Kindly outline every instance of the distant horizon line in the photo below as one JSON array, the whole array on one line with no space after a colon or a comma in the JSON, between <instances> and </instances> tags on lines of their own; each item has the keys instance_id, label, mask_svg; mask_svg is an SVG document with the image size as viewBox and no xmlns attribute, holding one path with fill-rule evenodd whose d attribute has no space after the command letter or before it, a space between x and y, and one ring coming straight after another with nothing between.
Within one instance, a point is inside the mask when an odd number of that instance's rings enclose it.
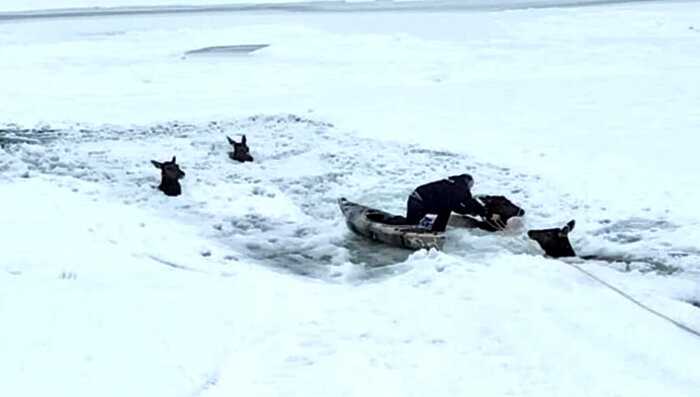
<instances>
[{"instance_id":1,"label":"distant horizon line","mask_svg":"<svg viewBox=\"0 0 700 397\"><path fill-rule=\"evenodd\" d=\"M220 13L241 12L278 12L297 13L348 12L435 11L487 11L585 7L611 5L630 3L645 3L662 2L660 0L504 0L499 5L486 0L428 0L408 1L378 0L362 2L348 2L344 0L323 0L293 1L282 3L226 3L206 5L187 5L101 6L11 11L0 11L0 21L43 19L78 18L142 15ZM665 0L664 3L675 2L688 2L693 0Z\"/></svg>"}]
</instances>

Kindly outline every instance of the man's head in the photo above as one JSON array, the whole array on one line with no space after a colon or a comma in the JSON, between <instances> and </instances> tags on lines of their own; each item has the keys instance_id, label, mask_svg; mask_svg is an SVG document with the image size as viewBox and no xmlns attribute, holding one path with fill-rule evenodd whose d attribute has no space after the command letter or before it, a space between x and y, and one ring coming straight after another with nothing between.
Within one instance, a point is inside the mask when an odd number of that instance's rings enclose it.
<instances>
[{"instance_id":1,"label":"man's head","mask_svg":"<svg viewBox=\"0 0 700 397\"><path fill-rule=\"evenodd\" d=\"M456 175L448 177L447 180L452 183L463 183L467 185L470 190L472 188L474 184L474 180L472 176L468 174L459 174L461 175Z\"/></svg>"},{"instance_id":2,"label":"man's head","mask_svg":"<svg viewBox=\"0 0 700 397\"><path fill-rule=\"evenodd\" d=\"M467 174L464 174L463 177L465 182L470 190L473 188L474 184L474 180L472 176Z\"/></svg>"}]
</instances>

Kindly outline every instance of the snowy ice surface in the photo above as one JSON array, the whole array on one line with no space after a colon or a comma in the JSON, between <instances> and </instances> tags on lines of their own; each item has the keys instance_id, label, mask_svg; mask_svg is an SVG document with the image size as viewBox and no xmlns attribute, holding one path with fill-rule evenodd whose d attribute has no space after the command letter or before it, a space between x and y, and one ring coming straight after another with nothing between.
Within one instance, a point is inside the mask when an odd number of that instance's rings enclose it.
<instances>
[{"instance_id":1,"label":"snowy ice surface","mask_svg":"<svg viewBox=\"0 0 700 397\"><path fill-rule=\"evenodd\" d=\"M653 308L689 326L700 329L700 309L687 302L700 301L700 217L695 210L698 163L694 158L700 99L698 4L662 3L498 12L276 13L269 12L7 21L0 24L0 131L0 375L0 396L180 396L281 395L690 396L700 390L699 340L625 300L559 260L546 259L522 234L526 228L560 226L572 217L578 220L571 238L579 253L629 258L630 264L589 261L580 265ZM410 191L419 183L466 171L476 176L475 193L504 194L528 211L521 227L496 235L452 229L444 252L409 252L368 243L348 232L335 202L339 195L400 214ZM167 160L174 154L185 173L182 197L168 198L155 189L160 176L149 160ZM254 54L188 57L185 52L203 47L270 43ZM255 163L239 164L228 160L226 135L236 138L246 133Z\"/></svg>"}]
</instances>

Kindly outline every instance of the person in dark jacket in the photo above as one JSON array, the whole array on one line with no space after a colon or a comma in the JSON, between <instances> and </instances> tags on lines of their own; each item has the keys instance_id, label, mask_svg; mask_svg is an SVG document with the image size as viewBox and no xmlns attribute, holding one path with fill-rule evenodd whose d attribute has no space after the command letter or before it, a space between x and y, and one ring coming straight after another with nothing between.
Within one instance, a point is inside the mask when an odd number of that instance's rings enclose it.
<instances>
[{"instance_id":1,"label":"person in dark jacket","mask_svg":"<svg viewBox=\"0 0 700 397\"><path fill-rule=\"evenodd\" d=\"M445 179L422 185L416 188L410 195L407 202L407 219L410 224L418 225L427 214L438 215L432 224L431 231L444 232L452 212L477 216L486 217L488 212L483 205L472 197L470 190L474 183L473 179L468 173L449 177Z\"/></svg>"}]
</instances>

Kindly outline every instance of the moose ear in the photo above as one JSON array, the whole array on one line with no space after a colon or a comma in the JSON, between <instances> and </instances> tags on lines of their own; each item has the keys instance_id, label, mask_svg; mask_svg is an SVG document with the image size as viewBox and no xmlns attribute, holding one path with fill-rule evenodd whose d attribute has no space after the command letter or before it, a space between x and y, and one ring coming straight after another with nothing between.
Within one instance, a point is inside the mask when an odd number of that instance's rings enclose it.
<instances>
[{"instance_id":1,"label":"moose ear","mask_svg":"<svg viewBox=\"0 0 700 397\"><path fill-rule=\"evenodd\" d=\"M228 142L230 145L234 145L235 143L235 141L231 139L231 138L227 136L227 138L226 136Z\"/></svg>"},{"instance_id":2,"label":"moose ear","mask_svg":"<svg viewBox=\"0 0 700 397\"><path fill-rule=\"evenodd\" d=\"M176 156L173 156L171 161L174 165L176 162Z\"/></svg>"},{"instance_id":3,"label":"moose ear","mask_svg":"<svg viewBox=\"0 0 700 397\"><path fill-rule=\"evenodd\" d=\"M562 230L562 233L566 235L574 229L575 225L575 220L570 220L564 227Z\"/></svg>"},{"instance_id":4,"label":"moose ear","mask_svg":"<svg viewBox=\"0 0 700 397\"><path fill-rule=\"evenodd\" d=\"M246 145L246 140L247 142L246 135L242 135L242 144L245 145Z\"/></svg>"},{"instance_id":5,"label":"moose ear","mask_svg":"<svg viewBox=\"0 0 700 397\"><path fill-rule=\"evenodd\" d=\"M152 164L157 168L161 169L163 165L162 163L152 160L151 159Z\"/></svg>"}]
</instances>

